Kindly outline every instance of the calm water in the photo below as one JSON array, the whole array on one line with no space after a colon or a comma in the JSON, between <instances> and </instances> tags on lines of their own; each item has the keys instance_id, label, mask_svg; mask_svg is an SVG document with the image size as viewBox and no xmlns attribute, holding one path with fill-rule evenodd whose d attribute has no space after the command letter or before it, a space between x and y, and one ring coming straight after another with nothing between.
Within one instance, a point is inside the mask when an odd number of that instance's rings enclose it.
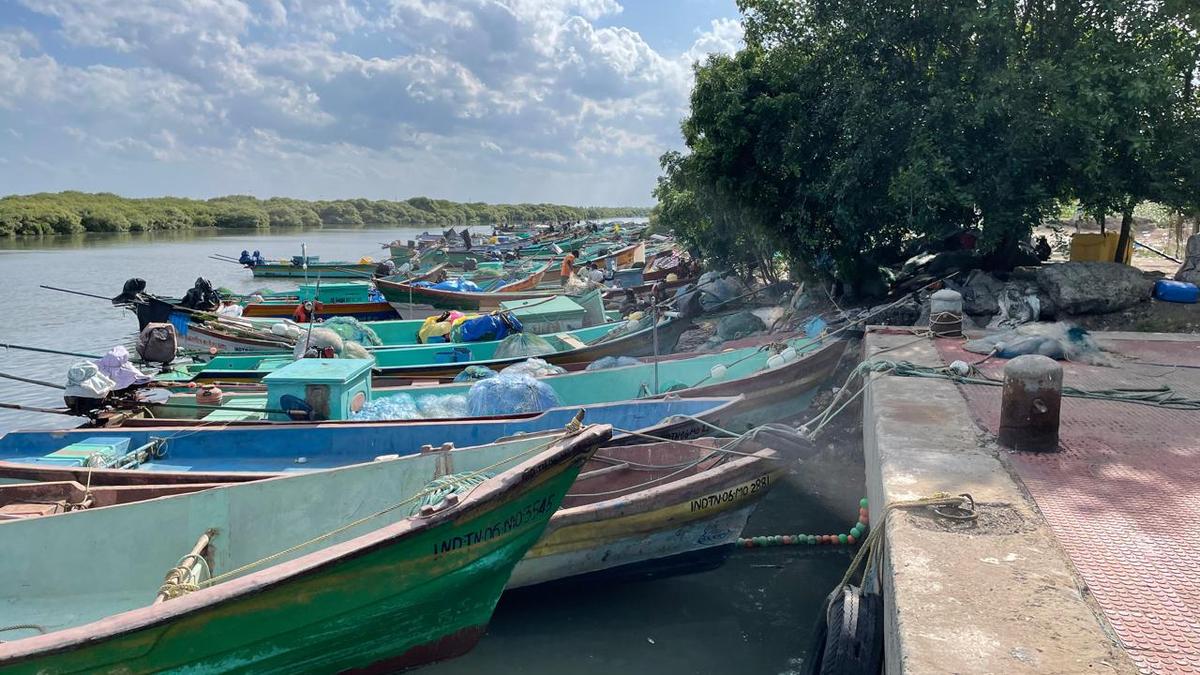
<instances>
[{"instance_id":1,"label":"calm water","mask_svg":"<svg viewBox=\"0 0 1200 675\"><path fill-rule=\"evenodd\" d=\"M379 243L410 238L426 229L356 229L269 233L253 231L179 232L14 239L0 238L0 305L5 315L0 321L0 343L13 343L100 355L116 344L128 344L136 334L137 322L133 314L101 300L40 289L40 284L90 292L107 297L117 296L127 278L145 278L149 292L178 297L194 284L196 278L203 275L214 283L241 292L267 287L283 289L296 287L297 279L254 279L248 270L207 257L215 253L237 257L242 250L259 250L269 259L299 255L304 242L309 253L325 260L357 260L364 256L387 257ZM0 372L63 383L67 369L79 358L0 349ZM60 408L62 400L56 390L0 379L0 401ZM0 410L0 433L16 427L59 426L71 420L43 414Z\"/></svg>"},{"instance_id":2,"label":"calm water","mask_svg":"<svg viewBox=\"0 0 1200 675\"><path fill-rule=\"evenodd\" d=\"M846 550L797 547L779 547L737 552L724 567L705 573L633 584L587 586L569 591L529 591L504 597L484 641L468 656L421 670L433 674L653 673L657 675L724 673L793 673L802 663L815 612L850 560ZM129 277L146 278L150 292L179 296L200 276L237 291L294 286L294 280L254 280L242 267L207 259L212 252L235 256L243 249L259 249L269 258L298 255L303 241L311 254L338 261L380 255L379 242L409 238L426 228L330 230L265 234L257 232L195 232L10 240L0 239L0 341L96 354L132 338L137 327L134 316L103 301L39 289L39 283L75 289L112 297ZM749 524L748 535L843 532L854 516L862 489L862 467L795 467L789 480L775 486ZM62 383L75 358L0 349L0 371ZM54 407L62 405L58 391L0 379L0 401ZM71 418L0 410L0 433L15 428L74 425Z\"/></svg>"}]
</instances>

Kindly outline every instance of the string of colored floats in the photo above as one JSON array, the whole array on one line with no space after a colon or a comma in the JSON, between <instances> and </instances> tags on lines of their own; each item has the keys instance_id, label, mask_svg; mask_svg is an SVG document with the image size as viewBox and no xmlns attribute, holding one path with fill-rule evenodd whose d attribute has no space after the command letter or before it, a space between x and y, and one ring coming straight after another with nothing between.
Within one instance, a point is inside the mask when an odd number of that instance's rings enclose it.
<instances>
[{"instance_id":1,"label":"string of colored floats","mask_svg":"<svg viewBox=\"0 0 1200 675\"><path fill-rule=\"evenodd\" d=\"M868 500L864 498L860 500L859 520L847 533L819 535L805 534L758 536L738 539L737 546L743 548L751 548L787 545L852 545L858 543L867 534L869 519Z\"/></svg>"}]
</instances>

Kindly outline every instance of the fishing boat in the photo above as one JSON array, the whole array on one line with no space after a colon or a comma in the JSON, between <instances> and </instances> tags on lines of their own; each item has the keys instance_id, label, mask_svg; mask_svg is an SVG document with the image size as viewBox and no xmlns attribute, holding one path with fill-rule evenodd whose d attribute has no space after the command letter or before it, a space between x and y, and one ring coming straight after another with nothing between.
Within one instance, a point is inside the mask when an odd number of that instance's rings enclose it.
<instances>
[{"instance_id":1,"label":"fishing boat","mask_svg":"<svg viewBox=\"0 0 1200 675\"><path fill-rule=\"evenodd\" d=\"M386 301L370 301L369 296L369 284L365 281L348 283L325 284L315 283L302 285L293 291L283 291L265 295L262 302L252 301L249 296L234 298L243 305L242 315L248 318L290 318L300 301L318 299L322 304L321 317L347 316L366 321L393 319L399 315ZM180 306L179 299L141 293L135 298L124 299L118 303L131 309L137 317L140 331L149 323L172 322L178 330L187 321L197 318L205 319L214 315L208 312L199 312ZM436 266L424 271L401 279L405 281L426 281L444 273L444 266Z\"/></svg>"},{"instance_id":2,"label":"fishing boat","mask_svg":"<svg viewBox=\"0 0 1200 675\"><path fill-rule=\"evenodd\" d=\"M322 262L315 256L309 256L306 265L302 256L295 256L289 261L270 262L248 266L255 278L290 278L359 279L370 278L378 265L378 261L364 262L350 262L346 261Z\"/></svg>"},{"instance_id":3,"label":"fishing boat","mask_svg":"<svg viewBox=\"0 0 1200 675\"><path fill-rule=\"evenodd\" d=\"M612 250L612 244L600 245L599 252L593 253L586 250L581 251L582 255L580 260L576 260L574 266L578 266L593 263L602 269L609 267L616 269L623 269L632 267L637 263L646 263L646 245L643 241L625 245L618 244L619 248ZM565 255L554 255L549 257L550 268L542 280L543 284L564 283L561 274L561 265Z\"/></svg>"},{"instance_id":4,"label":"fishing boat","mask_svg":"<svg viewBox=\"0 0 1200 675\"><path fill-rule=\"evenodd\" d=\"M445 443L466 447L482 445L515 436L564 428L580 413L578 405L537 413L455 420L367 421L340 420L308 423L259 421L244 425L227 415L182 425L146 420L137 427L12 431L0 438L0 482L79 480L86 484L90 473L97 484L196 482L179 478L180 474L193 475L201 482L222 482L228 474L242 472L279 472L337 467L390 455L407 455L419 452L423 446L438 447ZM586 418L590 423L609 424L620 431L607 445L631 445L644 442L643 436L629 435L629 431L670 440L689 439L712 433L709 425L723 427L743 401L738 397L629 401L586 406Z\"/></svg>"},{"instance_id":5,"label":"fishing boat","mask_svg":"<svg viewBox=\"0 0 1200 675\"><path fill-rule=\"evenodd\" d=\"M631 328L628 321L615 326L607 324L541 336L556 351L536 356L554 364L566 367L573 365L584 366L604 356L645 356L668 353L673 350L680 336L691 325L689 320L674 316L669 316L659 321L657 327L638 324ZM502 342L448 343L376 349L371 351L376 377L387 378L389 385L452 379L469 366L484 366L497 370L526 359L530 355L496 356ZM255 382L295 360L289 355L246 355L217 356L206 363L183 364L158 375L155 380L165 384L178 385L207 382Z\"/></svg>"},{"instance_id":6,"label":"fishing boat","mask_svg":"<svg viewBox=\"0 0 1200 675\"><path fill-rule=\"evenodd\" d=\"M505 458L481 471L447 475L436 456L416 456L227 486L112 507L0 522L0 550L30 554L0 556L0 619L5 641L0 644L0 670L9 673L120 672L391 672L467 653L482 635L514 566L538 539L589 455L610 435L605 427L593 427L536 451ZM102 573L78 573L81 559Z\"/></svg>"},{"instance_id":7,"label":"fishing boat","mask_svg":"<svg viewBox=\"0 0 1200 675\"><path fill-rule=\"evenodd\" d=\"M433 310L457 310L469 312L484 312L493 311L500 308L500 302L545 297L553 293L533 291L550 269L548 264L540 264L523 277L487 292L466 292L425 287L411 283L377 280L378 290L402 315Z\"/></svg>"},{"instance_id":8,"label":"fishing boat","mask_svg":"<svg viewBox=\"0 0 1200 675\"><path fill-rule=\"evenodd\" d=\"M552 389L561 406L584 406L671 395L680 397L745 396L739 414L731 418L739 429L798 414L806 408L820 385L833 372L846 348L844 340L796 338L708 354L694 354L679 358L541 377L540 381ZM397 396L412 410L428 411L424 418L465 415L466 398L473 384L468 382L418 386L386 387L369 386L366 396L370 402ZM212 408L197 405L195 393L177 393L162 405L154 407L153 424L177 423L188 424L212 414ZM221 404L227 408L248 413L266 406L270 392L226 393ZM462 411L438 403L460 396ZM243 415L244 419L268 419L266 412L255 416Z\"/></svg>"},{"instance_id":9,"label":"fishing boat","mask_svg":"<svg viewBox=\"0 0 1200 675\"><path fill-rule=\"evenodd\" d=\"M246 353L291 353L298 338L274 333L276 323L288 323L290 318L269 319L240 317L234 318L207 315L203 317L192 316L190 322L184 322L180 316L172 320L184 348L208 351L213 354ZM580 296L551 296L534 300L503 302L500 311L513 315L523 325L523 331L539 335L577 331L607 323L610 328L616 328L619 312L606 312L600 291L596 290ZM420 331L425 325L425 319L370 321L358 329L375 335L363 345L368 350L428 344L447 344L441 339L428 343L420 342ZM573 335L583 341L594 339L596 330ZM307 325L296 325L297 332L306 331ZM387 311L395 312L388 304ZM329 327L318 323L316 327Z\"/></svg>"},{"instance_id":10,"label":"fishing boat","mask_svg":"<svg viewBox=\"0 0 1200 675\"><path fill-rule=\"evenodd\" d=\"M775 450L763 448L735 456L721 451L721 444L730 442L707 438L685 443L675 442L602 449L588 462L539 541L526 554L513 572L508 588L517 588L564 580L581 581L643 578L697 571L719 567L731 553L756 507L783 475L783 459Z\"/></svg>"},{"instance_id":11,"label":"fishing boat","mask_svg":"<svg viewBox=\"0 0 1200 675\"><path fill-rule=\"evenodd\" d=\"M373 300L369 298L370 282L363 280L347 283L303 285L294 291L266 294L261 302L245 302L242 316L250 318L291 318L297 304L302 301L316 299L322 303L321 315L326 317L348 316L364 321L373 321L395 319L399 314L384 300ZM389 278L396 281L413 282L428 281L439 277L445 271L445 265L437 265L421 272Z\"/></svg>"},{"instance_id":12,"label":"fishing boat","mask_svg":"<svg viewBox=\"0 0 1200 675\"><path fill-rule=\"evenodd\" d=\"M783 456L751 439L730 440L707 437L685 442L665 442L599 449L585 465L541 537L514 569L508 589L582 577L627 578L696 571L720 565L732 549L757 505L784 473ZM0 519L37 517L83 508L94 509L207 489L228 483L179 482L148 485L104 485L105 475L98 475L89 486L73 481L0 485ZM437 457L442 471L456 473L475 471L545 443L546 435L535 435L473 448L430 447L421 454ZM259 480L282 474L246 474L236 476L237 480Z\"/></svg>"}]
</instances>

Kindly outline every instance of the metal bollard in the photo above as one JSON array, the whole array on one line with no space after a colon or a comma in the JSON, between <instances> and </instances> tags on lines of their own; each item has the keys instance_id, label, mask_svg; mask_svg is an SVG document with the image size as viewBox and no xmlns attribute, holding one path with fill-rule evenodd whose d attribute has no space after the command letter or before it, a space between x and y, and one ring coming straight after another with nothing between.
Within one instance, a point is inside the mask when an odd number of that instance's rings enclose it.
<instances>
[{"instance_id":1,"label":"metal bollard","mask_svg":"<svg viewBox=\"0 0 1200 675\"><path fill-rule=\"evenodd\" d=\"M930 300L930 330L934 337L962 337L963 298L961 294L955 291L947 289L941 289L932 294Z\"/></svg>"},{"instance_id":2,"label":"metal bollard","mask_svg":"<svg viewBox=\"0 0 1200 675\"><path fill-rule=\"evenodd\" d=\"M1052 452L1058 449L1062 385L1062 366L1051 358L1040 355L1023 355L1013 359L1004 367L1004 379L998 440L1001 445L1019 451L1033 451Z\"/></svg>"}]
</instances>

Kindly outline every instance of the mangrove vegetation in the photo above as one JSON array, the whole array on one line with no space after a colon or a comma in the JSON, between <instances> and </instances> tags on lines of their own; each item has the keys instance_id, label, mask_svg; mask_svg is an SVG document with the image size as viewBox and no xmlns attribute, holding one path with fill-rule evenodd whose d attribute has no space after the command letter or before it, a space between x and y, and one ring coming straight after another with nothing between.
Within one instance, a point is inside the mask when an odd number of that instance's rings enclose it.
<instances>
[{"instance_id":1,"label":"mangrove vegetation","mask_svg":"<svg viewBox=\"0 0 1200 675\"><path fill-rule=\"evenodd\" d=\"M250 196L227 196L204 200L169 197L134 199L107 193L58 192L0 197L0 236L168 230L199 228L283 228L362 225L366 224L434 226L545 222L563 222L615 217L645 216L649 209L630 207L575 207L551 204L503 204L463 203L420 197L399 201L358 199L323 201L309 201L285 198L260 199Z\"/></svg>"}]
</instances>

